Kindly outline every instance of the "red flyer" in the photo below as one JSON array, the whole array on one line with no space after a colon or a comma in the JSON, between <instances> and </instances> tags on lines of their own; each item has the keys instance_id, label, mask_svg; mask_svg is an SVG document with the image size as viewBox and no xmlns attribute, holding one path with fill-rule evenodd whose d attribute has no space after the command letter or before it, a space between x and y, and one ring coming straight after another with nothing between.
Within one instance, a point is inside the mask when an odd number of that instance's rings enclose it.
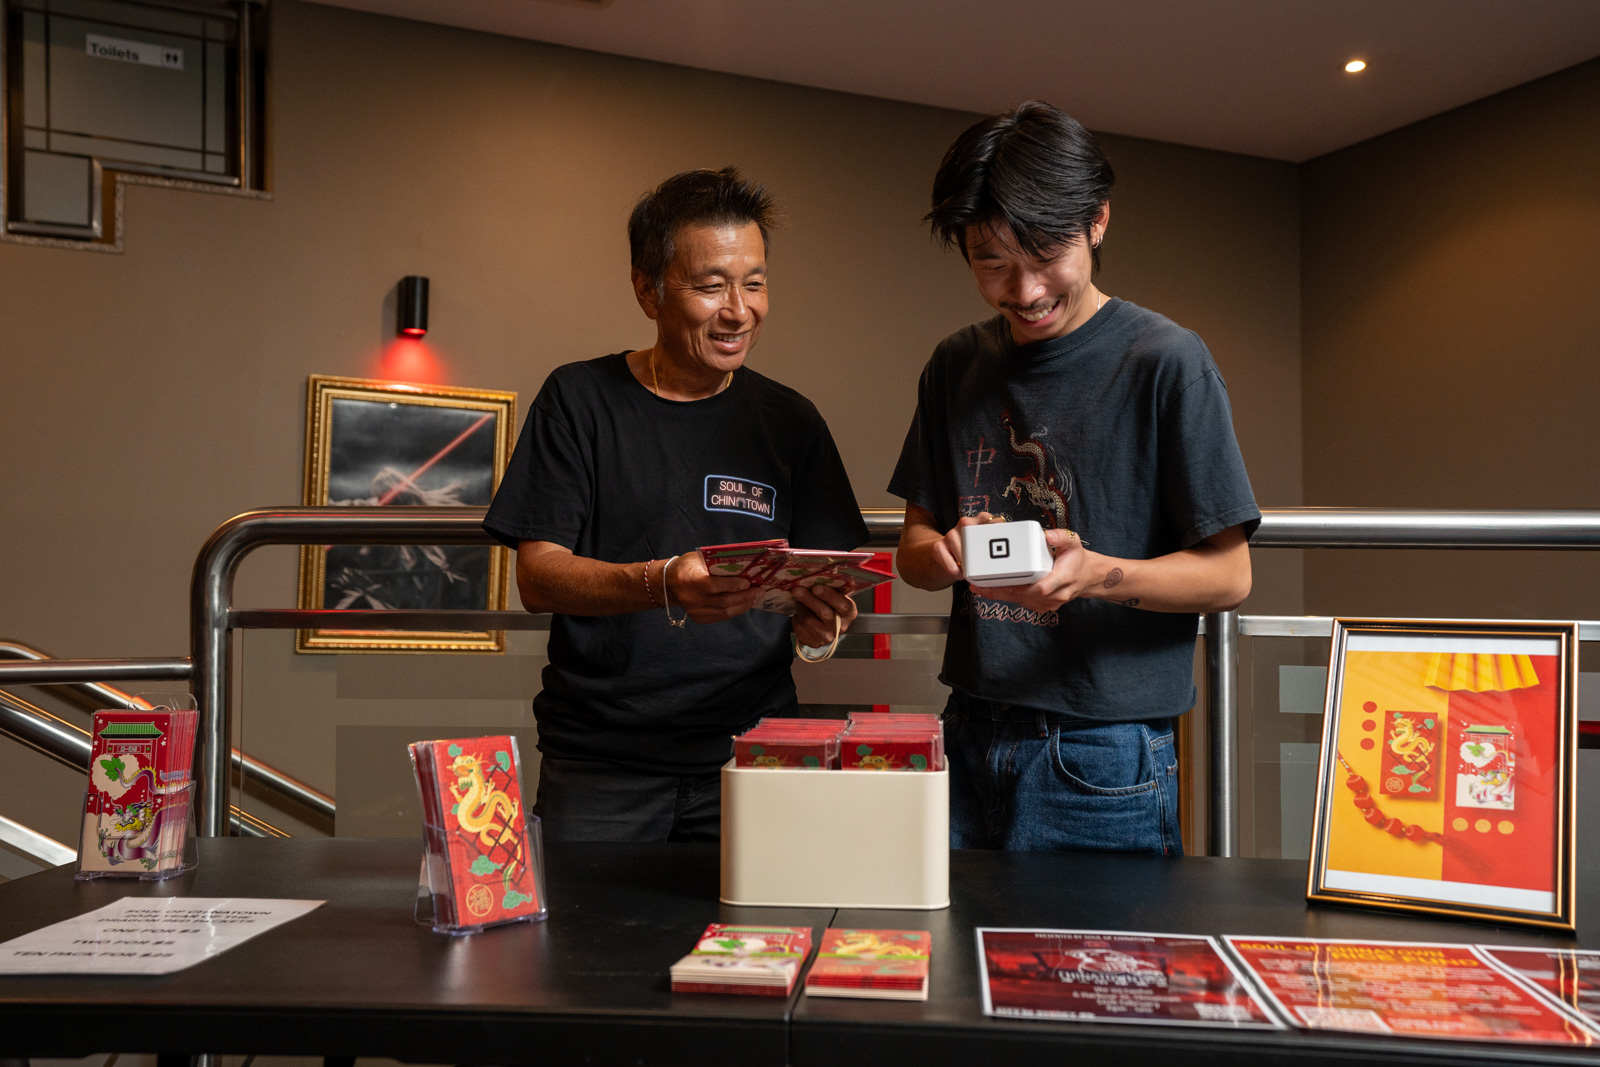
<instances>
[{"instance_id":1,"label":"red flyer","mask_svg":"<svg viewBox=\"0 0 1600 1067\"><path fill-rule=\"evenodd\" d=\"M1252 994L1247 983L1211 937L1112 931L981 928L977 930L980 977L985 1015L1090 1022L1113 1022L1234 1028L1283 1028Z\"/></svg>"},{"instance_id":2,"label":"red flyer","mask_svg":"<svg viewBox=\"0 0 1600 1067\"><path fill-rule=\"evenodd\" d=\"M1272 1001L1295 1025L1305 1028L1436 1038L1576 1045L1592 1045L1595 1039L1584 1027L1540 998L1472 946L1455 944L1289 939L1230 936L1225 939Z\"/></svg>"},{"instance_id":3,"label":"red flyer","mask_svg":"<svg viewBox=\"0 0 1600 1067\"><path fill-rule=\"evenodd\" d=\"M1478 946L1480 951L1542 993L1550 1000L1589 1024L1591 1028L1600 1029L1600 952L1574 949Z\"/></svg>"}]
</instances>

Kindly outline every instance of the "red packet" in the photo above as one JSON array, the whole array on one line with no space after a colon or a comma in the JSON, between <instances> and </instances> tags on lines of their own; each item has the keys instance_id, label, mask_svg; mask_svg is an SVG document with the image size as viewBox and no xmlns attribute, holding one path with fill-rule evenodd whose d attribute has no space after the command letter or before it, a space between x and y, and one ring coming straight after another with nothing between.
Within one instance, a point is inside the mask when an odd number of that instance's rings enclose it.
<instances>
[{"instance_id":1,"label":"red packet","mask_svg":"<svg viewBox=\"0 0 1600 1067\"><path fill-rule=\"evenodd\" d=\"M841 767L845 769L878 770L935 771L944 769L943 726L936 715L912 714L852 713L849 728L841 739Z\"/></svg>"},{"instance_id":2,"label":"red packet","mask_svg":"<svg viewBox=\"0 0 1600 1067\"><path fill-rule=\"evenodd\" d=\"M155 878L179 873L184 867L193 749L198 714L192 710L149 709L95 711L91 728L92 745L80 843L78 878L116 876Z\"/></svg>"},{"instance_id":3,"label":"red packet","mask_svg":"<svg viewBox=\"0 0 1600 1067\"><path fill-rule=\"evenodd\" d=\"M830 928L825 931L818 956L806 978L807 995L866 997L890 999L926 999L932 936L928 931L874 930Z\"/></svg>"},{"instance_id":4,"label":"red packet","mask_svg":"<svg viewBox=\"0 0 1600 1067\"><path fill-rule=\"evenodd\" d=\"M712 993L767 996L786 996L792 989L800 968L811 947L811 928L743 926L713 923L708 926L693 951L670 967L672 991L678 993Z\"/></svg>"},{"instance_id":5,"label":"red packet","mask_svg":"<svg viewBox=\"0 0 1600 1067\"><path fill-rule=\"evenodd\" d=\"M516 740L506 735L415 743L410 748L422 795L431 887L435 904L434 929L443 932L467 932L503 922L546 917L542 865L537 835L530 834L520 781L520 765Z\"/></svg>"},{"instance_id":6,"label":"red packet","mask_svg":"<svg viewBox=\"0 0 1600 1067\"><path fill-rule=\"evenodd\" d=\"M1514 811L1515 789L1514 733L1510 727L1466 725L1462 733L1462 743L1457 754L1456 783L1457 789L1456 806Z\"/></svg>"},{"instance_id":7,"label":"red packet","mask_svg":"<svg viewBox=\"0 0 1600 1067\"><path fill-rule=\"evenodd\" d=\"M1437 783L1440 736L1440 720L1432 714L1412 711L1388 711L1383 720L1385 729L1381 781L1381 794L1398 798L1432 800L1437 794Z\"/></svg>"},{"instance_id":8,"label":"red packet","mask_svg":"<svg viewBox=\"0 0 1600 1067\"><path fill-rule=\"evenodd\" d=\"M784 555L763 579L764 583L780 589L790 589L808 584L803 580L812 576L820 576L823 580L809 584L831 584L826 573L846 565L859 565L871 559L873 553L861 552L833 552L813 550L788 549Z\"/></svg>"},{"instance_id":9,"label":"red packet","mask_svg":"<svg viewBox=\"0 0 1600 1067\"><path fill-rule=\"evenodd\" d=\"M824 769L839 766L839 738L847 723L837 720L766 718L755 727L734 739L734 760L736 766L776 769Z\"/></svg>"},{"instance_id":10,"label":"red packet","mask_svg":"<svg viewBox=\"0 0 1600 1067\"><path fill-rule=\"evenodd\" d=\"M713 575L723 577L733 577L745 575L757 561L765 564L769 549L787 548L787 541L783 539L772 540L703 547L698 549L709 572Z\"/></svg>"},{"instance_id":11,"label":"red packet","mask_svg":"<svg viewBox=\"0 0 1600 1067\"><path fill-rule=\"evenodd\" d=\"M711 574L721 576L742 576L765 591L756 608L792 616L798 609L794 589L825 586L850 595L894 579L892 573L873 564L873 553L790 548L785 540L777 540L702 547L699 551Z\"/></svg>"}]
</instances>

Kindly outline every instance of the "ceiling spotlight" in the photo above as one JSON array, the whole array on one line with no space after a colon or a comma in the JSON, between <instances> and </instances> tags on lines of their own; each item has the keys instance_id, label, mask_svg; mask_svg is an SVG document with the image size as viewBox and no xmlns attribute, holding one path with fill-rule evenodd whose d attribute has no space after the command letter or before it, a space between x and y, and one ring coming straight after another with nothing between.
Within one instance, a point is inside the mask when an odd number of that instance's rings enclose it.
<instances>
[{"instance_id":1,"label":"ceiling spotlight","mask_svg":"<svg viewBox=\"0 0 1600 1067\"><path fill-rule=\"evenodd\" d=\"M1363 71L1367 65L1365 61L1358 59L1352 59L1344 65L1344 70L1349 73L1357 73Z\"/></svg>"}]
</instances>

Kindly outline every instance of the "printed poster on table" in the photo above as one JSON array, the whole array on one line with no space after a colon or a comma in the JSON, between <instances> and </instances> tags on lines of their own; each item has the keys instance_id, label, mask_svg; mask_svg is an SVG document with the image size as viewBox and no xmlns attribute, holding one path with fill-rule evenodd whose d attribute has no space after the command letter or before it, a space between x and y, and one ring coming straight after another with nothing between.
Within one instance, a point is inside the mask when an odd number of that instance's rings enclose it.
<instances>
[{"instance_id":1,"label":"printed poster on table","mask_svg":"<svg viewBox=\"0 0 1600 1067\"><path fill-rule=\"evenodd\" d=\"M1233 935L1225 939L1279 1011L1302 1028L1418 1037L1589 1046L1596 1040L1586 1028L1499 969L1472 945L1262 938Z\"/></svg>"},{"instance_id":2,"label":"printed poster on table","mask_svg":"<svg viewBox=\"0 0 1600 1067\"><path fill-rule=\"evenodd\" d=\"M1575 754L1574 628L1568 624L1358 622L1341 620L1336 624L1308 897L1315 900L1352 902L1571 928L1573 916L1571 797Z\"/></svg>"},{"instance_id":3,"label":"printed poster on table","mask_svg":"<svg viewBox=\"0 0 1600 1067\"><path fill-rule=\"evenodd\" d=\"M976 931L984 1014L1003 1017L1236 1028L1270 1028L1281 1027L1251 992L1246 982L1211 937L1110 931L980 928Z\"/></svg>"},{"instance_id":4,"label":"printed poster on table","mask_svg":"<svg viewBox=\"0 0 1600 1067\"><path fill-rule=\"evenodd\" d=\"M1600 1030L1600 952L1575 949L1479 946L1480 951L1542 993L1550 1000Z\"/></svg>"}]
</instances>

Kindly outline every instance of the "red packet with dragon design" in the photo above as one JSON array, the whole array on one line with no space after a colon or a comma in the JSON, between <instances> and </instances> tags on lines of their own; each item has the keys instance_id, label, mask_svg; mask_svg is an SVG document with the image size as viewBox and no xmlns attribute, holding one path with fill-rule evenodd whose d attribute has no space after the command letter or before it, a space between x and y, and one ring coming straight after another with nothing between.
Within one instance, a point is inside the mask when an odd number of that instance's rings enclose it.
<instances>
[{"instance_id":1,"label":"red packet with dragon design","mask_svg":"<svg viewBox=\"0 0 1600 1067\"><path fill-rule=\"evenodd\" d=\"M805 989L807 995L917 1000L927 1000L931 936L929 931L873 930L829 928L825 931L818 958L807 975Z\"/></svg>"},{"instance_id":2,"label":"red packet with dragon design","mask_svg":"<svg viewBox=\"0 0 1600 1067\"><path fill-rule=\"evenodd\" d=\"M105 710L94 712L88 786L85 798L77 878L130 877L151 880L173 877L194 865L186 862L186 854L192 763L197 714L192 708L162 708L143 710Z\"/></svg>"},{"instance_id":3,"label":"red packet with dragon design","mask_svg":"<svg viewBox=\"0 0 1600 1067\"><path fill-rule=\"evenodd\" d=\"M1399 798L1430 800L1438 795L1437 785L1440 721L1434 715L1413 711L1388 711L1384 717L1384 740L1381 789L1383 795Z\"/></svg>"},{"instance_id":4,"label":"red packet with dragon design","mask_svg":"<svg viewBox=\"0 0 1600 1067\"><path fill-rule=\"evenodd\" d=\"M414 743L410 747L423 805L428 878L434 905L433 927L437 932L466 933L507 922L544 919L547 915L538 819L525 811L516 738L501 735Z\"/></svg>"}]
</instances>

